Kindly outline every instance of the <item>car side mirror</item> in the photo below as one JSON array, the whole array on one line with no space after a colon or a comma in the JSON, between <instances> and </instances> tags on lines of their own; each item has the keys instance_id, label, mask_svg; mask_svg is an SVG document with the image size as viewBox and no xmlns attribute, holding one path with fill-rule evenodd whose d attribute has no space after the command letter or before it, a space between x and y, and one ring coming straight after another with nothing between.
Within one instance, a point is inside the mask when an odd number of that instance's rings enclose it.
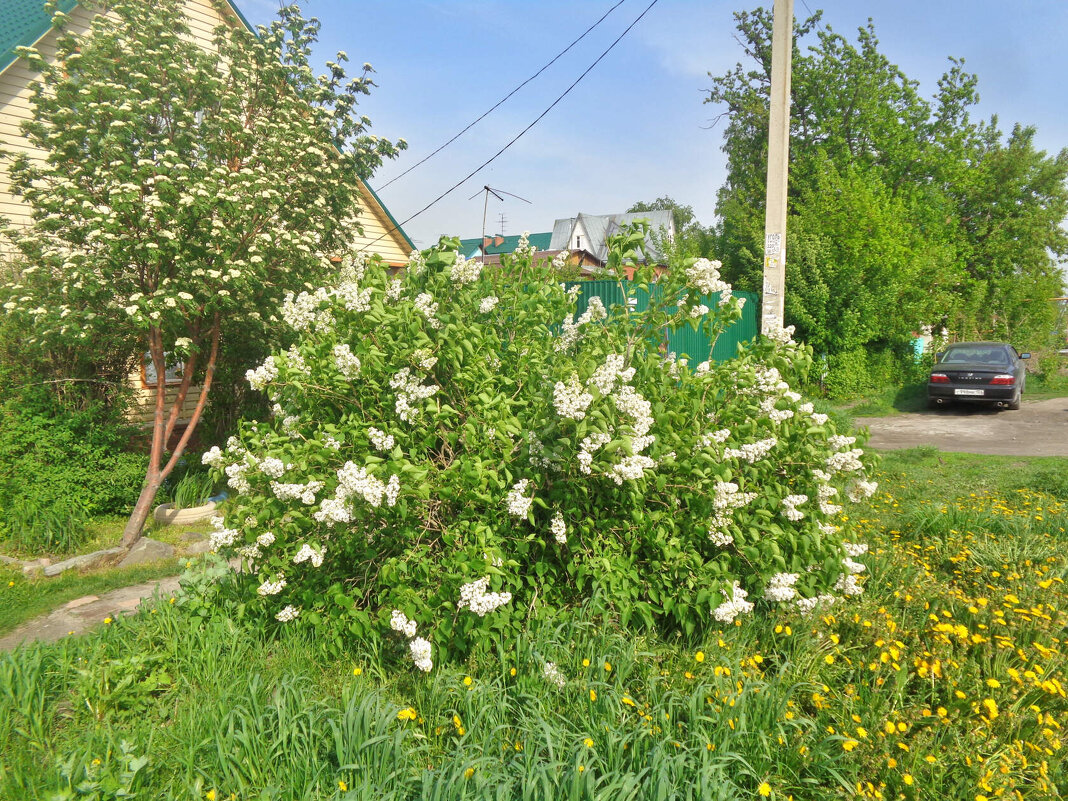
<instances>
[{"instance_id":1,"label":"car side mirror","mask_svg":"<svg viewBox=\"0 0 1068 801\"><path fill-rule=\"evenodd\" d=\"M1031 359L1031 355L1029 351L1024 353L1020 354L1019 358L1022 359Z\"/></svg>"}]
</instances>

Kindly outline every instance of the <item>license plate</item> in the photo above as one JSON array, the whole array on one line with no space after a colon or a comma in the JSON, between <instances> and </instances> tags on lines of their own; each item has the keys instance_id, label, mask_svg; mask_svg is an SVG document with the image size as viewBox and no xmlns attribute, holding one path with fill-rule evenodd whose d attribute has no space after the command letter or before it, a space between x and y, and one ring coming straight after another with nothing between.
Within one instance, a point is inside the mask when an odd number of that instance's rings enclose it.
<instances>
[{"instance_id":1,"label":"license plate","mask_svg":"<svg viewBox=\"0 0 1068 801\"><path fill-rule=\"evenodd\" d=\"M954 394L957 396L984 396L985 391L981 389L963 389L959 388L954 390Z\"/></svg>"}]
</instances>

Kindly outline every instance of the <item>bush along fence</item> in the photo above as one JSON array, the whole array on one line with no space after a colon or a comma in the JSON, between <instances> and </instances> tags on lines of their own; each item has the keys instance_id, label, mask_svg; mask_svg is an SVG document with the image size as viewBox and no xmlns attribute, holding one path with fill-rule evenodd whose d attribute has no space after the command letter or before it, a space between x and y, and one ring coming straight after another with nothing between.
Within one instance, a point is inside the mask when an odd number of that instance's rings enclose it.
<instances>
[{"instance_id":1,"label":"bush along fence","mask_svg":"<svg viewBox=\"0 0 1068 801\"><path fill-rule=\"evenodd\" d=\"M741 302L741 315L725 327L713 342L705 325L687 325L676 328L667 328L662 332L665 352L686 358L690 364L696 365L709 360L719 363L735 357L740 344L755 341L759 333L758 312L760 305L759 294L732 290L731 294ZM663 288L658 284L651 285L648 291L634 287L629 280L595 280L568 283L567 288L578 287L579 292L576 303L576 314L580 316L587 311L590 298L597 296L606 309L630 301L636 312L647 312L650 304L650 292L654 301L662 301ZM721 293L713 293L699 298L698 302L711 309L719 307Z\"/></svg>"},{"instance_id":2,"label":"bush along fence","mask_svg":"<svg viewBox=\"0 0 1068 801\"><path fill-rule=\"evenodd\" d=\"M342 652L352 637L377 640L421 670L514 641L535 617L595 598L623 623L698 636L761 608L811 612L862 592L865 553L839 503L840 494L857 501L875 491L854 441L789 387L811 365L811 353L785 330L742 344L727 362L681 362L663 349L664 332L699 328L711 344L743 316L741 304L709 259L680 259L650 295L651 270L640 266L615 303L590 293L578 309L583 287L561 285L558 265L540 264L524 246L494 271L463 258L454 239L412 256L406 274L394 279L379 260L346 259L335 285L288 297L277 314L293 331L293 345L247 373L251 386L269 394L274 418L245 424L226 445L203 456L235 493L211 540L218 551L241 558L246 568L236 579L247 612L273 625L314 627ZM637 227L612 239L608 267L621 278L645 239ZM555 666L546 662L544 675L555 681Z\"/></svg>"}]
</instances>

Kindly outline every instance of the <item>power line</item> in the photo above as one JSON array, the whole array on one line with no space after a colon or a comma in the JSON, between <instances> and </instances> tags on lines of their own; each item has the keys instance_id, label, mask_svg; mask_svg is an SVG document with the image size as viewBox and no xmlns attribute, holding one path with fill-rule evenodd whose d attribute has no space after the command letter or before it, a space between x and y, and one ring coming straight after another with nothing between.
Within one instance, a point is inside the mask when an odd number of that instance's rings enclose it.
<instances>
[{"instance_id":1,"label":"power line","mask_svg":"<svg viewBox=\"0 0 1068 801\"><path fill-rule=\"evenodd\" d=\"M426 162L468 131L504 103L525 86L539 76L583 39L611 14L615 10L626 0L618 0L604 15L589 27L577 38L551 60L476 119L421 160L408 168L381 186L379 190L384 189Z\"/></svg>"},{"instance_id":2,"label":"power line","mask_svg":"<svg viewBox=\"0 0 1068 801\"><path fill-rule=\"evenodd\" d=\"M645 9L583 72L579 77L540 114L511 140L489 158L460 180L421 209L362 247L361 252L408 223L428 210L494 161L538 123L582 81L593 69L660 0L652 0Z\"/></svg>"}]
</instances>

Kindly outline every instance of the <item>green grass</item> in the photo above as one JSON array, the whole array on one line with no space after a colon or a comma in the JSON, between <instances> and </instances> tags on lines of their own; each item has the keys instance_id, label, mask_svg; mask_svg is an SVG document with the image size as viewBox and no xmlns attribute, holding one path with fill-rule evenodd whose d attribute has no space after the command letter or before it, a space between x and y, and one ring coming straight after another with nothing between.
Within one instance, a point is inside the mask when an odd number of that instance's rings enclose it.
<instances>
[{"instance_id":1,"label":"green grass","mask_svg":"<svg viewBox=\"0 0 1068 801\"><path fill-rule=\"evenodd\" d=\"M0 798L92 797L117 799L119 789L152 799L382 799L754 799L762 787L776 799L891 798L1062 797L1068 790L1062 739L1068 728L1066 645L1068 506L1068 460L985 457L917 449L885 454L879 467L881 491L847 513L871 551L865 595L803 619L796 612L752 615L700 642L624 630L591 606L536 620L520 640L463 665L437 665L428 676L415 671L397 643L352 640L339 660L307 630L289 625L269 634L256 629L212 590L115 623L91 635L0 657ZM548 661L567 679L559 689L543 676Z\"/></svg>"},{"instance_id":2,"label":"green grass","mask_svg":"<svg viewBox=\"0 0 1068 801\"><path fill-rule=\"evenodd\" d=\"M113 568L84 573L68 571L54 578L26 578L21 571L6 567L0 568L0 635L7 633L23 622L45 613L71 600L87 595L99 595L118 588L178 574L185 563L176 559L158 563L121 569Z\"/></svg>"}]
</instances>

